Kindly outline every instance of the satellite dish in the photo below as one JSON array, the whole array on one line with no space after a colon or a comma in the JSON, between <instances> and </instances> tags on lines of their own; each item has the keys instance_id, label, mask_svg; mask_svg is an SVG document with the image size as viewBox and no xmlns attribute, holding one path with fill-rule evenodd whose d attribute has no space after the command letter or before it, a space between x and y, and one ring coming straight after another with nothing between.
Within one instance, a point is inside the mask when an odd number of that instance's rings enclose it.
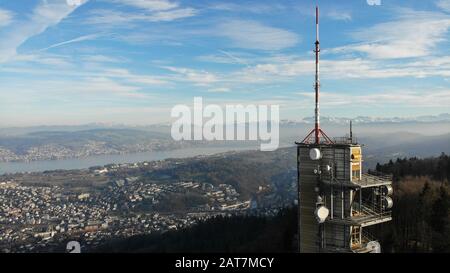
<instances>
[{"instance_id":1,"label":"satellite dish","mask_svg":"<svg viewBox=\"0 0 450 273\"><path fill-rule=\"evenodd\" d=\"M383 191L384 195L389 196L387 195L392 195L393 193L393 189L392 185L386 185L383 187Z\"/></svg>"},{"instance_id":2,"label":"satellite dish","mask_svg":"<svg viewBox=\"0 0 450 273\"><path fill-rule=\"evenodd\" d=\"M317 220L319 223L323 223L325 221L329 214L329 210L324 206L319 206L315 211L315 215Z\"/></svg>"},{"instance_id":3,"label":"satellite dish","mask_svg":"<svg viewBox=\"0 0 450 273\"><path fill-rule=\"evenodd\" d=\"M393 201L391 197L387 196L386 196L384 197L383 198L383 206L385 209L389 209L393 207Z\"/></svg>"},{"instance_id":4,"label":"satellite dish","mask_svg":"<svg viewBox=\"0 0 450 273\"><path fill-rule=\"evenodd\" d=\"M379 242L377 241L371 241L369 242L368 242L366 246L370 251L370 253L381 253L381 246Z\"/></svg>"},{"instance_id":5,"label":"satellite dish","mask_svg":"<svg viewBox=\"0 0 450 273\"><path fill-rule=\"evenodd\" d=\"M314 148L310 150L309 155L312 161L313 160L317 160L321 158L321 153L319 149L318 148Z\"/></svg>"}]
</instances>

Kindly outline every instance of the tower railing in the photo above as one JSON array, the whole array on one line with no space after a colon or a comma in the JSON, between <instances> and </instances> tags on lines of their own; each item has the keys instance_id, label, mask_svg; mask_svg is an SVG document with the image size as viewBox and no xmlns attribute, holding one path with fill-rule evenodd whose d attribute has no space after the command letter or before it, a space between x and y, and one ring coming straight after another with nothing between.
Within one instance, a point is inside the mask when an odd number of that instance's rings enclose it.
<instances>
[{"instance_id":1,"label":"tower railing","mask_svg":"<svg viewBox=\"0 0 450 273\"><path fill-rule=\"evenodd\" d=\"M377 218L391 217L392 213L391 210L386 210L376 203L369 200L362 200L361 206L358 202L353 203L353 207L352 207L355 213L352 217L357 218L363 219L366 218L370 219Z\"/></svg>"},{"instance_id":2,"label":"tower railing","mask_svg":"<svg viewBox=\"0 0 450 273\"><path fill-rule=\"evenodd\" d=\"M342 137L335 137L333 138L333 142L336 144L357 144L358 142L358 141L357 137L353 136L352 137L346 136Z\"/></svg>"},{"instance_id":3,"label":"tower railing","mask_svg":"<svg viewBox=\"0 0 450 273\"><path fill-rule=\"evenodd\" d=\"M367 174L373 176L391 180L393 179L393 175L374 170L369 170Z\"/></svg>"},{"instance_id":4,"label":"tower railing","mask_svg":"<svg viewBox=\"0 0 450 273\"><path fill-rule=\"evenodd\" d=\"M361 178L362 179L353 181L353 183L363 186L369 187L372 186L377 186L383 184L391 184L392 182L392 176L386 175L376 175L370 174L366 173L368 174L362 174Z\"/></svg>"}]
</instances>

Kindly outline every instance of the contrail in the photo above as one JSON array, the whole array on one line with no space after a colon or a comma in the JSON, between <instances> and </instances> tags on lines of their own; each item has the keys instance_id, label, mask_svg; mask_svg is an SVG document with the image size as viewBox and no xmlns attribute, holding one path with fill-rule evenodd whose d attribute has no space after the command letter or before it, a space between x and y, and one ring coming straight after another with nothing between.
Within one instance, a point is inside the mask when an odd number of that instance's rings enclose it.
<instances>
[{"instance_id":1,"label":"contrail","mask_svg":"<svg viewBox=\"0 0 450 273\"><path fill-rule=\"evenodd\" d=\"M101 36L100 34L89 34L91 35L86 35L82 36L69 40L51 45L45 48L38 50L38 52L45 51L49 49L58 47L69 44L73 43L80 42L88 40L91 40Z\"/></svg>"},{"instance_id":2,"label":"contrail","mask_svg":"<svg viewBox=\"0 0 450 273\"><path fill-rule=\"evenodd\" d=\"M236 62L240 64L246 65L248 68L249 64L240 58L237 57L228 52L219 49L218 51L222 53Z\"/></svg>"}]
</instances>

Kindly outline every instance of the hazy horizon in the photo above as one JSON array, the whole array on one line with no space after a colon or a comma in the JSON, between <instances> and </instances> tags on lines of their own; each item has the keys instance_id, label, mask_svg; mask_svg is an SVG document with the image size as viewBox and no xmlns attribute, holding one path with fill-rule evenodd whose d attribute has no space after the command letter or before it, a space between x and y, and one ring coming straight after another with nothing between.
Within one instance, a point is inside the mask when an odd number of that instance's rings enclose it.
<instances>
[{"instance_id":1,"label":"hazy horizon","mask_svg":"<svg viewBox=\"0 0 450 273\"><path fill-rule=\"evenodd\" d=\"M170 121L170 109L177 104L192 105L194 97L204 97L204 104L280 104L280 118L294 120L313 115L314 47L314 4L320 5L321 77L321 114L328 116L376 116L381 117L435 115L448 111L450 103L450 68L449 47L450 11L448 1L382 1L380 5L368 5L365 0L358 0L335 3L327 1L282 1L275 3L267 1L233 3L219 0L200 3L196 1L124 1L106 0L96 1L37 0L33 1L3 1L0 5L0 39L8 42L0 44L0 127L44 125L100 123L152 124Z\"/></svg>"},{"instance_id":2,"label":"hazy horizon","mask_svg":"<svg viewBox=\"0 0 450 273\"><path fill-rule=\"evenodd\" d=\"M372 122L377 123L391 123L414 122L427 123L450 122L450 113L440 113L435 115L405 116L390 116L386 117L376 116L362 116L346 117L326 116L322 115L322 124L333 123L335 120L341 123L344 122L348 123L351 119L354 124L363 124ZM95 126L108 126L112 127L116 126L135 127L158 126L165 126L170 125L173 120L161 121L163 122L147 123L117 122L103 122L69 123L58 123L15 125L0 124L0 129L17 128L47 127L72 127ZM308 124L313 123L313 116L307 116L303 117L300 117L296 119L280 119L280 123L287 122L303 123ZM368 121L364 120L360 122L360 119L369 119ZM421 120L421 118L426 118L429 120ZM444 117L444 119L439 119L440 117ZM330 119L333 119L331 122Z\"/></svg>"}]
</instances>

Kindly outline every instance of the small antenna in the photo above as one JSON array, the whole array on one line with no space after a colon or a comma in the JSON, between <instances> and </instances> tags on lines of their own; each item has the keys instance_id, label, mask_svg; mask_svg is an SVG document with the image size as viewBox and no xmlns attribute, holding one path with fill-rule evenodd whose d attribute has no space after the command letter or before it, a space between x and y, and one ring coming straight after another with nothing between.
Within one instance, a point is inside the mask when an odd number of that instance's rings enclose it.
<instances>
[{"instance_id":1,"label":"small antenna","mask_svg":"<svg viewBox=\"0 0 450 273\"><path fill-rule=\"evenodd\" d=\"M350 140L353 142L352 127L352 120L350 120Z\"/></svg>"}]
</instances>

